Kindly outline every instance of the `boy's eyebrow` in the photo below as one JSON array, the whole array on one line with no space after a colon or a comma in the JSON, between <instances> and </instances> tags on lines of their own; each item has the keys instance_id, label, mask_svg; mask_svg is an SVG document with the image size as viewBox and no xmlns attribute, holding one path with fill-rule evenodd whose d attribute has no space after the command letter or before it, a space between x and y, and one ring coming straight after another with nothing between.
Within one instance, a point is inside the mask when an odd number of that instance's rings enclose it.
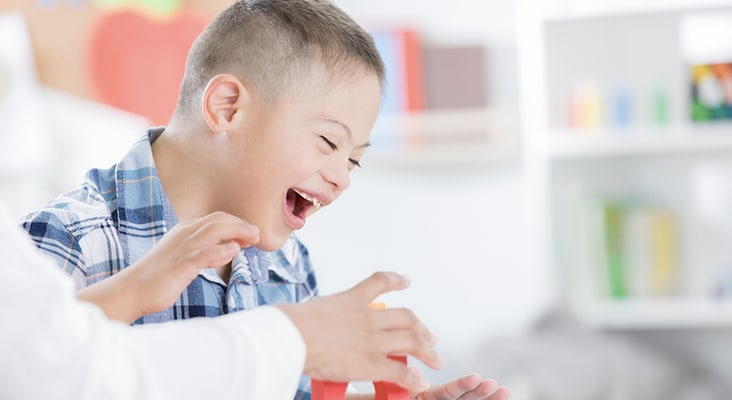
<instances>
[{"instance_id":1,"label":"boy's eyebrow","mask_svg":"<svg viewBox=\"0 0 732 400\"><path fill-rule=\"evenodd\" d=\"M340 121L330 118L325 118L324 117L325 121L329 122L334 123L342 127L346 132L348 137L351 141L353 140L353 136L351 131L349 127L344 123ZM371 146L370 142L367 142L360 145L355 146L355 149L365 148Z\"/></svg>"}]
</instances>

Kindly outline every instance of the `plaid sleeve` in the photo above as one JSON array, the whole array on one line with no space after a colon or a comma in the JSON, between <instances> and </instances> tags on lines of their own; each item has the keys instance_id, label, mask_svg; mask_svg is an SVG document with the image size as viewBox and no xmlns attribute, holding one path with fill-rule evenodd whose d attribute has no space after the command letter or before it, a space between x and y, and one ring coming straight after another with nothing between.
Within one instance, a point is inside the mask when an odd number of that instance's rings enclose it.
<instances>
[{"instance_id":1,"label":"plaid sleeve","mask_svg":"<svg viewBox=\"0 0 732 400\"><path fill-rule=\"evenodd\" d=\"M78 240L72 233L64 222L56 214L46 211L39 211L25 217L20 226L27 231L36 247L53 259L59 267L74 278L77 288L85 286L85 274L82 251Z\"/></svg>"}]
</instances>

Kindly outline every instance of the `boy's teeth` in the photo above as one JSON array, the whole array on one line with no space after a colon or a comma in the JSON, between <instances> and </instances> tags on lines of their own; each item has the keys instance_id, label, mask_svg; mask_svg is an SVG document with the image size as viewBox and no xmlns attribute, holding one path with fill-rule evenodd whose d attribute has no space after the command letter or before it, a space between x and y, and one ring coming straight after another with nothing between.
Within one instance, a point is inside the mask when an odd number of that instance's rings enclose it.
<instances>
[{"instance_id":1,"label":"boy's teeth","mask_svg":"<svg viewBox=\"0 0 732 400\"><path fill-rule=\"evenodd\" d=\"M297 190L293 189L295 192L305 199L311 202L316 208L320 208L322 204L319 200L308 195L307 194Z\"/></svg>"}]
</instances>

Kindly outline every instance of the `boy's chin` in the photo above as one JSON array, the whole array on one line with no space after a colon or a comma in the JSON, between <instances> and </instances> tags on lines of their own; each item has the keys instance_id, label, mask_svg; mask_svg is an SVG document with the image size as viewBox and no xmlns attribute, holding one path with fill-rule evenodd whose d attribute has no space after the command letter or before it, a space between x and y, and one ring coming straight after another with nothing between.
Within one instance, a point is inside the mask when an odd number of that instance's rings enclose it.
<instances>
[{"instance_id":1,"label":"boy's chin","mask_svg":"<svg viewBox=\"0 0 732 400\"><path fill-rule=\"evenodd\" d=\"M260 250L270 252L278 250L284 245L289 237L289 235L284 236L276 235L268 235L268 237L264 237L260 235L260 241L254 246Z\"/></svg>"}]
</instances>

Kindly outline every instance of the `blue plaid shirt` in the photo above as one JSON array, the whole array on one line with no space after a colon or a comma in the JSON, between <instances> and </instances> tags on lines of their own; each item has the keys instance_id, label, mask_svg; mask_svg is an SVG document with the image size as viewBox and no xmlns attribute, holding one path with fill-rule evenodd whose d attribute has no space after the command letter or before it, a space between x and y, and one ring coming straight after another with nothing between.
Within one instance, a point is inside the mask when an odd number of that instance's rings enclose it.
<instances>
[{"instance_id":1,"label":"blue plaid shirt","mask_svg":"<svg viewBox=\"0 0 732 400\"><path fill-rule=\"evenodd\" d=\"M72 276L78 288L89 286L118 272L140 259L178 222L158 177L151 150L151 144L164 130L157 127L140 138L120 162L108 169L91 169L81 186L56 198L39 211L27 215L22 222L23 228L28 231L37 247L52 257L62 269ZM160 312L146 315L137 320L136 324L156 323L179 319L216 316L269 304L304 302L317 295L317 286L306 248L293 234L282 248L275 252L265 252L252 247L244 249L233 259L230 279L227 285L213 269L204 269L182 293L174 305ZM296 399L310 399L309 379L303 376Z\"/></svg>"}]
</instances>

